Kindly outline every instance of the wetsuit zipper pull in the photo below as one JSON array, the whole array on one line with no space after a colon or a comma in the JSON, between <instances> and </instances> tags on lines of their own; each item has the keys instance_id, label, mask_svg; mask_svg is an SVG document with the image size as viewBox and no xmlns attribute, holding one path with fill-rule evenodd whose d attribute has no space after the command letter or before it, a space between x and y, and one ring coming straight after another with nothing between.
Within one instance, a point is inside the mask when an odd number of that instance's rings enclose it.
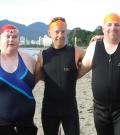
<instances>
[{"instance_id":1,"label":"wetsuit zipper pull","mask_svg":"<svg viewBox=\"0 0 120 135\"><path fill-rule=\"evenodd\" d=\"M111 55L109 55L109 64L111 61Z\"/></svg>"}]
</instances>

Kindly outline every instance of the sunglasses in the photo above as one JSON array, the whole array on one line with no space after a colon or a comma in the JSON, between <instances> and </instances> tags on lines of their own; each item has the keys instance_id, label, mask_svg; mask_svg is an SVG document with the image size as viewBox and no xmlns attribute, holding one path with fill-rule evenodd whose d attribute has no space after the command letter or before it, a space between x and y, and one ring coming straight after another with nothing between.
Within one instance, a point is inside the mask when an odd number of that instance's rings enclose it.
<instances>
[{"instance_id":1,"label":"sunglasses","mask_svg":"<svg viewBox=\"0 0 120 135\"><path fill-rule=\"evenodd\" d=\"M65 18L61 17L56 17L52 19L53 20L49 23L49 27L53 22L55 22L59 20L64 21L62 22L66 22Z\"/></svg>"},{"instance_id":2,"label":"sunglasses","mask_svg":"<svg viewBox=\"0 0 120 135\"><path fill-rule=\"evenodd\" d=\"M65 22L65 18L61 17L57 17L53 18L51 22L55 22L59 20L63 21L64 22Z\"/></svg>"}]
</instances>

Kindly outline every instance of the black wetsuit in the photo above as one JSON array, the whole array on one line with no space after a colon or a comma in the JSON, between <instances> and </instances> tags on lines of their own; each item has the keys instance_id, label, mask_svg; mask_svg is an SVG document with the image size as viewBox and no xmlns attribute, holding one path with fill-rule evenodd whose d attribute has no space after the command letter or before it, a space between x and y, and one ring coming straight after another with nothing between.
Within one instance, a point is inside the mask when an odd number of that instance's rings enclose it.
<instances>
[{"instance_id":1,"label":"black wetsuit","mask_svg":"<svg viewBox=\"0 0 120 135\"><path fill-rule=\"evenodd\" d=\"M0 64L0 135L18 135L19 132L19 135L36 135L37 131L37 129L34 125L33 120L35 109L35 101L32 92L33 87L34 89L35 83L35 79L34 75L30 73L30 72L25 65L20 55L18 55L19 57L19 61L18 66L15 72L11 73L9 73L2 68Z\"/></svg>"},{"instance_id":2,"label":"black wetsuit","mask_svg":"<svg viewBox=\"0 0 120 135\"><path fill-rule=\"evenodd\" d=\"M42 114L42 121L44 132L45 135L58 135L58 129L61 122L65 133L65 135L79 135L79 120L77 107L76 98L76 90L77 70L75 60L75 49L76 48L65 45L63 48L59 49L55 49L51 47L48 49L43 51L43 66L45 86L44 97L43 101Z\"/></svg>"},{"instance_id":3,"label":"black wetsuit","mask_svg":"<svg viewBox=\"0 0 120 135\"><path fill-rule=\"evenodd\" d=\"M104 44L103 41L98 41L96 44L95 53L93 58L92 77L92 87L94 99L94 115L95 125L97 130L97 134L100 135L120 135L120 43L118 46L116 50L113 54L109 55L105 50Z\"/></svg>"}]
</instances>

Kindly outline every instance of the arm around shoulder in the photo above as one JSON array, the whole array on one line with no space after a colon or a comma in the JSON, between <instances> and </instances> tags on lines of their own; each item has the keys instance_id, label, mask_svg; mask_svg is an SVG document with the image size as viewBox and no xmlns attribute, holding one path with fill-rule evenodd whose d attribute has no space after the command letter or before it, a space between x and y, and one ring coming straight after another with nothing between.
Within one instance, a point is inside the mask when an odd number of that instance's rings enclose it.
<instances>
[{"instance_id":1,"label":"arm around shoulder","mask_svg":"<svg viewBox=\"0 0 120 135\"><path fill-rule=\"evenodd\" d=\"M91 70L92 66L92 62L94 54L95 49L96 41L95 41L90 44L89 45L87 49L84 57L79 68L78 73L78 78L80 78L84 75Z\"/></svg>"},{"instance_id":2,"label":"arm around shoulder","mask_svg":"<svg viewBox=\"0 0 120 135\"><path fill-rule=\"evenodd\" d=\"M101 40L103 40L104 36L105 35L96 35L92 37L90 41L90 43L94 41Z\"/></svg>"}]
</instances>

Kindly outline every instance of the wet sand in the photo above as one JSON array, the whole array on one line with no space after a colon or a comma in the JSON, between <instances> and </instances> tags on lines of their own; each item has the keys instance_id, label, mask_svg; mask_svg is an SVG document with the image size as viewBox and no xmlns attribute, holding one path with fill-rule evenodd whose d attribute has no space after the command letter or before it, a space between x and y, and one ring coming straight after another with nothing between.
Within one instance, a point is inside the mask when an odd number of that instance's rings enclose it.
<instances>
[{"instance_id":1,"label":"wet sand","mask_svg":"<svg viewBox=\"0 0 120 135\"><path fill-rule=\"evenodd\" d=\"M83 77L77 81L76 96L78 105L79 113L80 129L81 134L79 135L96 135L96 133L93 120L93 109L92 104L93 106L93 101L92 101L93 99L91 89L91 72L87 74ZM38 128L38 134L36 135L44 135L43 132L41 122L41 110L42 104L41 106L43 95L44 87L44 83L41 81L40 80L34 89L34 93L37 104L36 107L35 117L34 119L36 124ZM64 135L63 130L61 134L62 135Z\"/></svg>"}]
</instances>

